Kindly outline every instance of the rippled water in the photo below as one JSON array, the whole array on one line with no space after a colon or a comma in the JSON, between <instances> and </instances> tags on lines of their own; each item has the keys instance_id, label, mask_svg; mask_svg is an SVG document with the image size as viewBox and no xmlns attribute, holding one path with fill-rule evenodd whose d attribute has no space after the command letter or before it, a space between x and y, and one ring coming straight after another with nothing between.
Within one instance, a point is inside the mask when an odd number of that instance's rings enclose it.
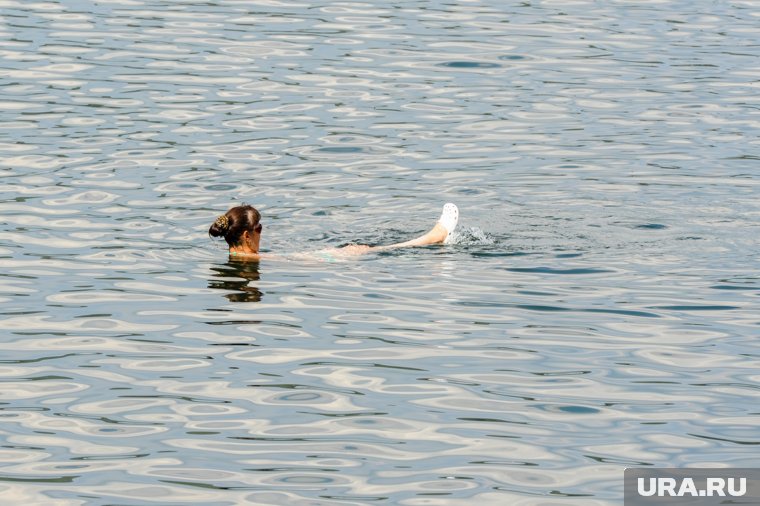
<instances>
[{"instance_id":1,"label":"rippled water","mask_svg":"<svg viewBox=\"0 0 760 506\"><path fill-rule=\"evenodd\" d=\"M274 0L39 2L0 0L1 295L0 492L12 504L381 504L512 505L621 504L624 466L757 466L760 266L758 261L760 80L756 1L633 1L287 2ZM266 250L289 253L354 242L380 244L408 238L429 228L447 200L460 205L461 223L456 244L367 256L338 263L300 261L228 262L225 248L207 237L208 224L228 207L246 201L262 210Z\"/></svg>"}]
</instances>

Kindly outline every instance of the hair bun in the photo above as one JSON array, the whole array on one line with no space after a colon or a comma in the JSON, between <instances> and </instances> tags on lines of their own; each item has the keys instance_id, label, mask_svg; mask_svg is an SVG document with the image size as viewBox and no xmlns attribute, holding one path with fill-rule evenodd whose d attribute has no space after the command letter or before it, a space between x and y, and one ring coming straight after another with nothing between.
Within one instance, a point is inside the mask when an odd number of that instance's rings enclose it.
<instances>
[{"instance_id":1,"label":"hair bun","mask_svg":"<svg viewBox=\"0 0 760 506\"><path fill-rule=\"evenodd\" d=\"M229 217L225 214L218 217L210 228L209 233L213 236L225 236L229 229L230 223Z\"/></svg>"},{"instance_id":2,"label":"hair bun","mask_svg":"<svg viewBox=\"0 0 760 506\"><path fill-rule=\"evenodd\" d=\"M226 214L225 215L221 215L216 219L215 223L222 231L226 231L229 227L229 219Z\"/></svg>"}]
</instances>

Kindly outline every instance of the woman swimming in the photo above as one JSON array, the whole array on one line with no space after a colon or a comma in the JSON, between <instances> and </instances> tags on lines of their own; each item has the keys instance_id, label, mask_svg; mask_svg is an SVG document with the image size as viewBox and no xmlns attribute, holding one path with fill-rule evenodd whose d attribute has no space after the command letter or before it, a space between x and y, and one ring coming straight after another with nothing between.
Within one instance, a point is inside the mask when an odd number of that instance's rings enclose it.
<instances>
[{"instance_id":1,"label":"woman swimming","mask_svg":"<svg viewBox=\"0 0 760 506\"><path fill-rule=\"evenodd\" d=\"M263 227L260 222L261 218L260 212L250 205L235 206L216 219L209 229L209 234L214 237L223 237L228 244L230 256L244 260L257 261L263 258L275 258L274 256L260 253L259 249ZM445 243L450 239L458 221L458 206L448 202L444 207L440 218L430 231L414 239L404 242L383 246L351 245L340 248L332 248L315 252L307 257L321 260L331 260L338 257L361 255L368 252Z\"/></svg>"}]
</instances>

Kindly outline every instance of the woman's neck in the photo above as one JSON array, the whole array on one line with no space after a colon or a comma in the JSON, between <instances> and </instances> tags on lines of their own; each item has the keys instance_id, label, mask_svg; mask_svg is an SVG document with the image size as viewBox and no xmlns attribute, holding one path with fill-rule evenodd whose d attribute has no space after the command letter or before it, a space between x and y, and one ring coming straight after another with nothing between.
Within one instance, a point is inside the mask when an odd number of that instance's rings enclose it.
<instances>
[{"instance_id":1,"label":"woman's neck","mask_svg":"<svg viewBox=\"0 0 760 506\"><path fill-rule=\"evenodd\" d=\"M251 247L247 244L243 243L243 244L229 248L229 255L258 255L258 250Z\"/></svg>"},{"instance_id":2,"label":"woman's neck","mask_svg":"<svg viewBox=\"0 0 760 506\"><path fill-rule=\"evenodd\" d=\"M236 245L229 248L229 254L232 256L244 256L254 258L259 258L259 246L261 238L260 232L251 233L247 231L242 234L240 242Z\"/></svg>"}]
</instances>

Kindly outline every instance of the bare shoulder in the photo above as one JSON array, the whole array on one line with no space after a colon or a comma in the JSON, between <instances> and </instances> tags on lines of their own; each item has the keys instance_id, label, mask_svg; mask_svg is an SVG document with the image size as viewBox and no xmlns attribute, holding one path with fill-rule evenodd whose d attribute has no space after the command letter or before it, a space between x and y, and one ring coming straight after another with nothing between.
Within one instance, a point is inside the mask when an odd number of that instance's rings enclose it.
<instances>
[{"instance_id":1,"label":"bare shoulder","mask_svg":"<svg viewBox=\"0 0 760 506\"><path fill-rule=\"evenodd\" d=\"M257 262L264 258L268 258L270 255L266 255L257 253L240 253L234 252L230 253L229 257L231 260L245 262Z\"/></svg>"}]
</instances>

